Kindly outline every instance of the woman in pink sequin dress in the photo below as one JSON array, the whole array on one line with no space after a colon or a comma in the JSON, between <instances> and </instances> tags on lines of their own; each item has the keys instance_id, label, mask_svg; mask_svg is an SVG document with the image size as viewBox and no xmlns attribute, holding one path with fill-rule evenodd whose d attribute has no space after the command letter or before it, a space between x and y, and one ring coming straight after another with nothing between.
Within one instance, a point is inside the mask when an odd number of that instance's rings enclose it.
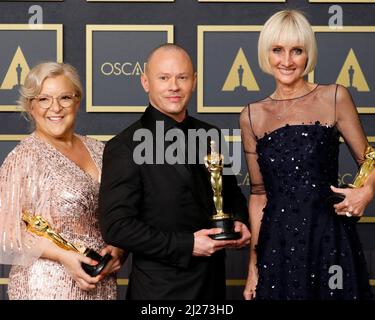
<instances>
[{"instance_id":1,"label":"woman in pink sequin dress","mask_svg":"<svg viewBox=\"0 0 375 320\"><path fill-rule=\"evenodd\" d=\"M119 270L122 250L105 244L100 233L97 219L98 209L98 194L102 160L103 144L93 139L75 134L74 128L82 94L82 87L76 70L71 65L48 62L34 67L27 76L21 91L19 104L35 127L34 132L18 144L8 155L0 169L0 263L12 265L9 277L8 294L10 299L117 299L115 272ZM26 210L42 216L49 221L54 230L71 243L91 248L102 254L110 253L113 257L101 274L95 277L89 276L82 268L81 263L96 264L93 260L73 251L64 250L51 241L27 231L20 215Z\"/></svg>"}]
</instances>

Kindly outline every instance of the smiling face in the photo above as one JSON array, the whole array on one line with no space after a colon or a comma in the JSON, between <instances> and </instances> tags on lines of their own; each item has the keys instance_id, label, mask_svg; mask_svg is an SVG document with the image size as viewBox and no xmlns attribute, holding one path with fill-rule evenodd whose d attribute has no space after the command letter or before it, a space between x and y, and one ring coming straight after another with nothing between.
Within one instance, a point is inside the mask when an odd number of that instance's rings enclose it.
<instances>
[{"instance_id":1,"label":"smiling face","mask_svg":"<svg viewBox=\"0 0 375 320\"><path fill-rule=\"evenodd\" d=\"M146 71L142 74L141 81L143 88L148 94L150 102L154 107L163 113L177 121L180 122L185 118L187 106L196 84L196 75L193 70L192 62L186 52L182 50L174 48L160 48L153 53L147 64Z\"/></svg>"},{"instance_id":2,"label":"smiling face","mask_svg":"<svg viewBox=\"0 0 375 320\"><path fill-rule=\"evenodd\" d=\"M37 99L33 99L31 102L29 111L35 121L36 133L47 140L56 139L65 139L70 138L73 134L76 117L79 107L79 99L75 98L72 105L68 108L63 108L58 104L57 97L64 97L64 94L71 95L76 93L73 83L64 75L58 75L60 76L46 78L43 82L41 90L38 96L49 96L54 97L51 107L47 109L42 109Z\"/></svg>"},{"instance_id":3,"label":"smiling face","mask_svg":"<svg viewBox=\"0 0 375 320\"><path fill-rule=\"evenodd\" d=\"M271 69L272 74L278 84L285 85L293 85L302 80L303 80L303 75L305 70L308 57L305 47L301 45L291 45L282 43L278 43L271 46L269 53L269 62Z\"/></svg>"},{"instance_id":4,"label":"smiling face","mask_svg":"<svg viewBox=\"0 0 375 320\"><path fill-rule=\"evenodd\" d=\"M286 9L275 13L265 23L260 34L258 44L258 59L260 67L263 71L269 74L278 76L272 68L270 59L276 58L273 50L275 46L279 46L283 49L287 49L290 51L294 46L298 49L303 49L302 55L297 51L293 51L293 56L288 52L288 56L295 58L299 57L304 59L306 54L306 64L304 64L304 76L314 70L317 59L317 48L315 35L309 22L303 14L299 11ZM284 68L288 69L289 63Z\"/></svg>"}]
</instances>

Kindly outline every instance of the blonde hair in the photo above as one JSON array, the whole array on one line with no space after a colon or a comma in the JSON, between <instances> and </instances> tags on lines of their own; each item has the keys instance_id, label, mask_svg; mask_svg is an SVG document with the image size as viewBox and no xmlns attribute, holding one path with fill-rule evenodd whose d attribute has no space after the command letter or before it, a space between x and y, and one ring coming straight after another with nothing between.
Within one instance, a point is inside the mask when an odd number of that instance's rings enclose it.
<instances>
[{"instance_id":1,"label":"blonde hair","mask_svg":"<svg viewBox=\"0 0 375 320\"><path fill-rule=\"evenodd\" d=\"M83 96L83 88L77 70L71 65L66 63L48 62L44 62L37 65L33 68L30 71L27 75L23 84L20 89L20 96L18 101L18 106L26 117L29 120L33 122L33 119L29 111L31 102L34 97L38 95L41 91L43 83L47 78L53 78L62 75L66 76L72 83L76 92L75 93L80 101Z\"/></svg>"},{"instance_id":2,"label":"blonde hair","mask_svg":"<svg viewBox=\"0 0 375 320\"><path fill-rule=\"evenodd\" d=\"M266 22L260 34L258 45L258 60L260 68L266 73L272 74L271 67L269 63L269 55L271 46L280 42L292 45L298 44L303 46L306 50L308 59L303 75L307 74L315 68L317 57L317 45L315 36L310 24L304 15L304 14L297 10L282 10L271 16Z\"/></svg>"}]
</instances>

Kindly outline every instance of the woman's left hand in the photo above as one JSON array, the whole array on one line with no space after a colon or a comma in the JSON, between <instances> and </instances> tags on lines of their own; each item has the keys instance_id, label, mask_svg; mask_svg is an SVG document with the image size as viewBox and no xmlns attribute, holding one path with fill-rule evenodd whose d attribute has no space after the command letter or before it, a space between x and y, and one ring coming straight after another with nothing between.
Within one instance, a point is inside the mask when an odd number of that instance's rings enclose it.
<instances>
[{"instance_id":1,"label":"woman's left hand","mask_svg":"<svg viewBox=\"0 0 375 320\"><path fill-rule=\"evenodd\" d=\"M344 200L339 203L334 205L335 211L338 215L347 215L348 217L352 216L361 217L364 213L367 206L372 200L374 196L374 192L370 186L365 186L358 188L337 188L331 185L331 189L333 192L342 194L345 196Z\"/></svg>"},{"instance_id":2,"label":"woman's left hand","mask_svg":"<svg viewBox=\"0 0 375 320\"><path fill-rule=\"evenodd\" d=\"M239 249L250 244L250 241L251 235L249 230L245 224L239 221L234 221L234 230L235 232L239 232L241 236L241 238L235 241L234 245L231 246L231 247Z\"/></svg>"},{"instance_id":3,"label":"woman's left hand","mask_svg":"<svg viewBox=\"0 0 375 320\"><path fill-rule=\"evenodd\" d=\"M102 256L108 253L112 256L112 258L108 263L101 273L101 275L105 276L108 274L119 271L121 267L121 265L124 261L123 257L125 256L124 254L124 250L120 249L120 248L109 245L102 249L100 253Z\"/></svg>"}]
</instances>

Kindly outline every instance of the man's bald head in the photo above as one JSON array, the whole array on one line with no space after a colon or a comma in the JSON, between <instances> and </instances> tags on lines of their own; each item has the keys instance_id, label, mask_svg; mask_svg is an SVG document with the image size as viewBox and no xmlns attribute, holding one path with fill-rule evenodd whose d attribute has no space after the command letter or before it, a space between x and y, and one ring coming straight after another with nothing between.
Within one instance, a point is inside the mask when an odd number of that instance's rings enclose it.
<instances>
[{"instance_id":1,"label":"man's bald head","mask_svg":"<svg viewBox=\"0 0 375 320\"><path fill-rule=\"evenodd\" d=\"M196 76L191 59L187 52L179 46L174 44L163 44L152 51L149 55L146 66L145 71L141 76L141 82L143 87L149 98L150 104L161 112L179 122L185 118L187 105L196 86Z\"/></svg>"},{"instance_id":2,"label":"man's bald head","mask_svg":"<svg viewBox=\"0 0 375 320\"><path fill-rule=\"evenodd\" d=\"M193 70L194 70L193 63L190 56L185 49L180 46L176 44L169 43L165 43L161 45L160 45L152 50L149 54L146 61L145 72L146 74L148 71L148 67L157 53L164 50L166 51L170 50L173 51L178 51L187 57L191 65Z\"/></svg>"}]
</instances>

